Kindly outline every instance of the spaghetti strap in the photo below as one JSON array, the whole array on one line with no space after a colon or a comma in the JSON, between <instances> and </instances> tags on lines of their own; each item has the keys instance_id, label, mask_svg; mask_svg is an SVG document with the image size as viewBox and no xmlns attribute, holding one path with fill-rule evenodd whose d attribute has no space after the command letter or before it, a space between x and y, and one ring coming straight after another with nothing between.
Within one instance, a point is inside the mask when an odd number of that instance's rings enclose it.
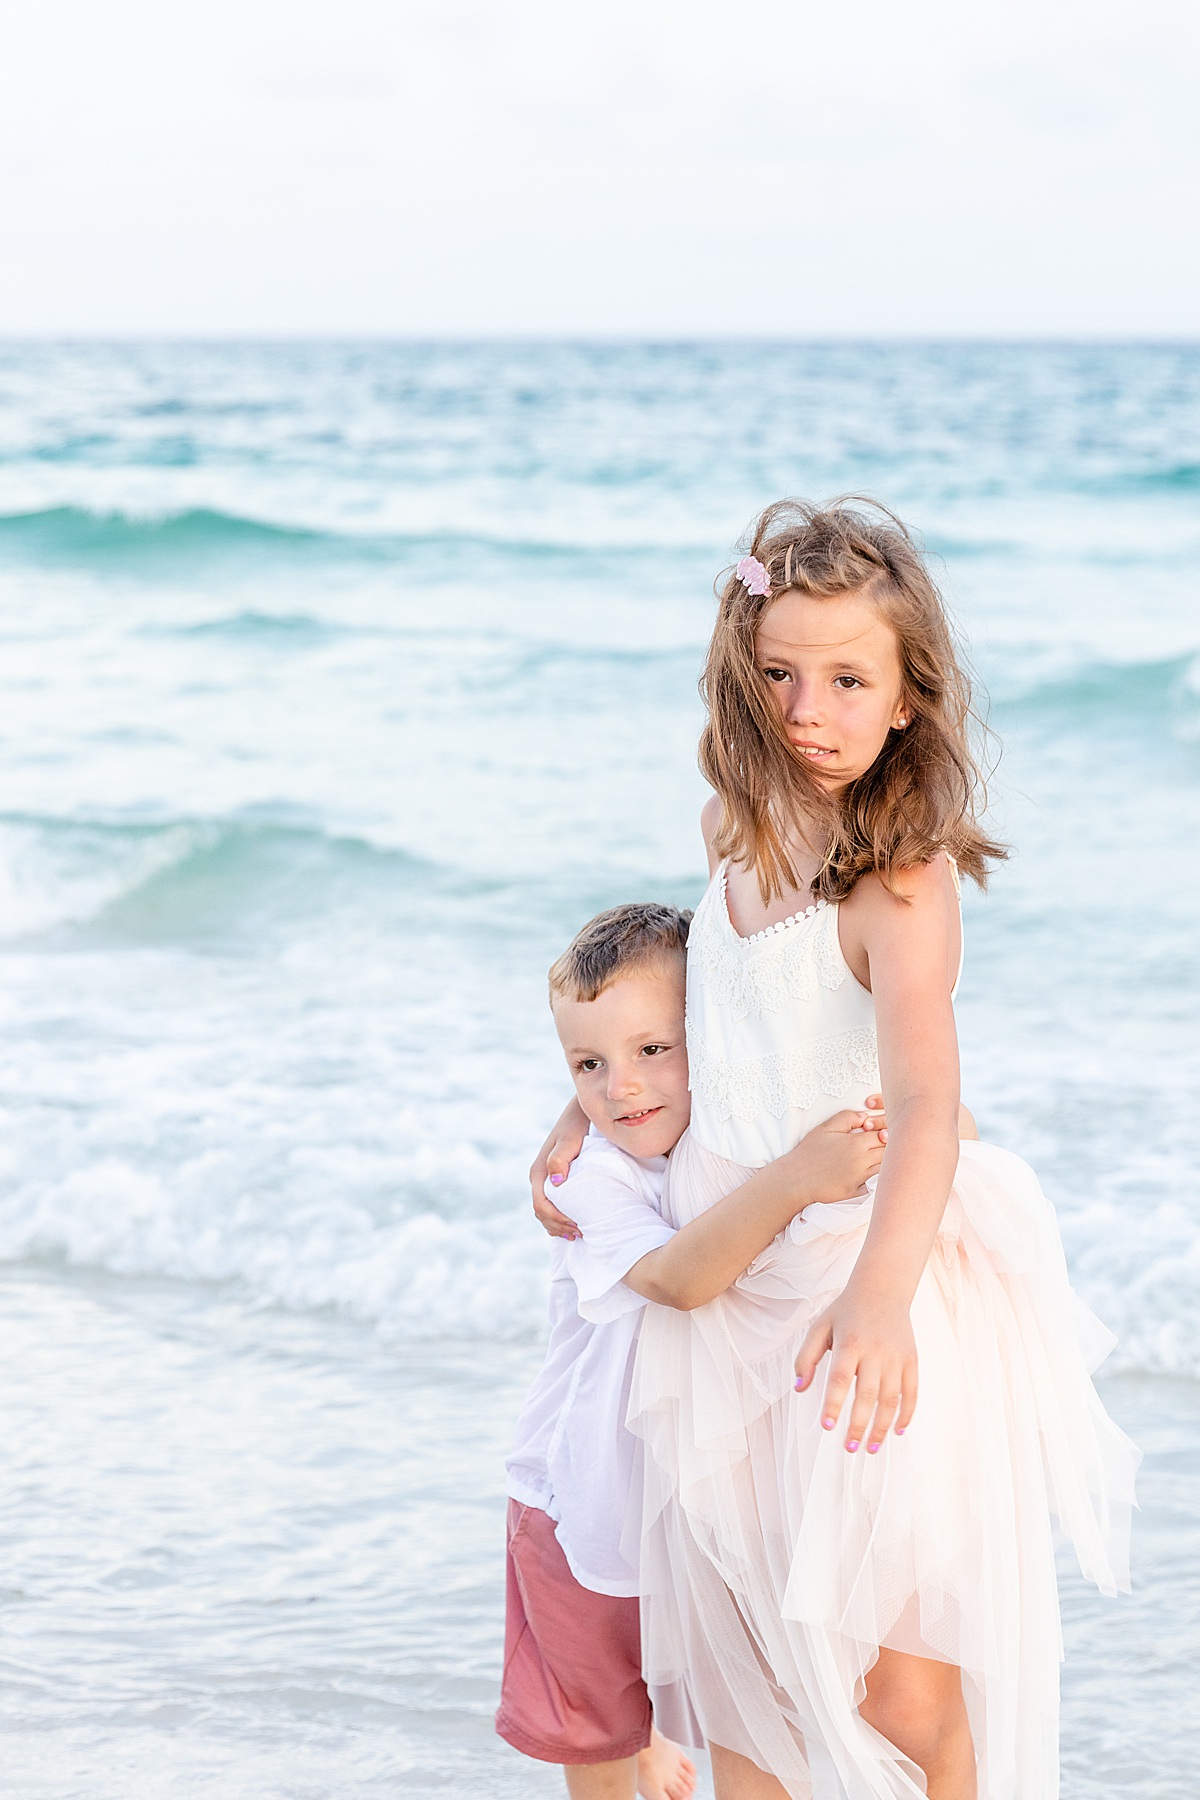
<instances>
[{"instance_id":1,"label":"spaghetti strap","mask_svg":"<svg viewBox=\"0 0 1200 1800\"><path fill-rule=\"evenodd\" d=\"M960 871L956 860L950 852L945 853L959 905L960 943L960 950L957 970L951 991L951 999L956 999L965 964L965 932L962 919L962 888Z\"/></svg>"}]
</instances>

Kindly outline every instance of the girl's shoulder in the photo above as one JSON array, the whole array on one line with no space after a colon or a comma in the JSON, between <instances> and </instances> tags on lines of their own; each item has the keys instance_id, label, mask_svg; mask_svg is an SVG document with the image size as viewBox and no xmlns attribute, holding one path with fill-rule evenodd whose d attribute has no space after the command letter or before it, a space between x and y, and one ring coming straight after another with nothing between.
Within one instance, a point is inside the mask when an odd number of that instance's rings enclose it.
<instances>
[{"instance_id":1,"label":"girl's shoulder","mask_svg":"<svg viewBox=\"0 0 1200 1800\"><path fill-rule=\"evenodd\" d=\"M948 992L953 993L961 972L963 941L956 865L946 853L940 853L924 864L894 872L888 886L877 873L863 877L839 907L839 936L843 954L855 978L876 993L883 979L893 991L897 984L911 994L938 989L943 968L946 972Z\"/></svg>"},{"instance_id":2,"label":"girl's shoulder","mask_svg":"<svg viewBox=\"0 0 1200 1800\"><path fill-rule=\"evenodd\" d=\"M887 884L877 872L864 876L840 905L843 944L881 947L885 942L909 948L951 940L956 944L961 941L961 919L958 874L953 858L942 851L927 863L893 871Z\"/></svg>"},{"instance_id":3,"label":"girl's shoulder","mask_svg":"<svg viewBox=\"0 0 1200 1800\"><path fill-rule=\"evenodd\" d=\"M720 824L722 813L722 804L719 796L713 793L703 805L700 816L701 830L706 846L710 846Z\"/></svg>"},{"instance_id":4,"label":"girl's shoulder","mask_svg":"<svg viewBox=\"0 0 1200 1800\"><path fill-rule=\"evenodd\" d=\"M718 795L712 794L701 809L700 821L701 831L708 859L710 876L715 873L720 860L713 845L722 820L722 803Z\"/></svg>"},{"instance_id":5,"label":"girl's shoulder","mask_svg":"<svg viewBox=\"0 0 1200 1800\"><path fill-rule=\"evenodd\" d=\"M893 870L886 884L880 873L870 873L860 879L841 906L862 911L882 911L940 908L950 901L957 910L960 896L960 884L957 863L948 852L942 850L925 863Z\"/></svg>"}]
</instances>

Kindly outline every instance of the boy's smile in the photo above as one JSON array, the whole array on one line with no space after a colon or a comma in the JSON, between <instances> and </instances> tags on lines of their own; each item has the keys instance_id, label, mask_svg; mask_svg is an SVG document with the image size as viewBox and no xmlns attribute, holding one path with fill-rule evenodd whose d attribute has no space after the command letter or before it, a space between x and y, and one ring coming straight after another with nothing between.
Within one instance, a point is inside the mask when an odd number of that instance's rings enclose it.
<instances>
[{"instance_id":1,"label":"boy's smile","mask_svg":"<svg viewBox=\"0 0 1200 1800\"><path fill-rule=\"evenodd\" d=\"M668 1153L682 1134L691 1113L684 1031L684 978L681 958L668 963L640 966L613 980L594 1000L586 1002L559 997L553 1001L553 1017L583 1111L602 1136L641 1159Z\"/></svg>"}]
</instances>

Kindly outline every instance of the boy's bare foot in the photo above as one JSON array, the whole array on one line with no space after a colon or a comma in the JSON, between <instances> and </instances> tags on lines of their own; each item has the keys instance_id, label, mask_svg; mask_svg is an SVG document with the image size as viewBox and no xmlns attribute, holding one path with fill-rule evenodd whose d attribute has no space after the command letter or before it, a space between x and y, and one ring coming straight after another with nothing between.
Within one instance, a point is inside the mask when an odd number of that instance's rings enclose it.
<instances>
[{"instance_id":1,"label":"boy's bare foot","mask_svg":"<svg viewBox=\"0 0 1200 1800\"><path fill-rule=\"evenodd\" d=\"M642 1800L690 1800L695 1791L697 1776L695 1765L679 1746L652 1728L651 1744L637 1757L637 1791Z\"/></svg>"}]
</instances>

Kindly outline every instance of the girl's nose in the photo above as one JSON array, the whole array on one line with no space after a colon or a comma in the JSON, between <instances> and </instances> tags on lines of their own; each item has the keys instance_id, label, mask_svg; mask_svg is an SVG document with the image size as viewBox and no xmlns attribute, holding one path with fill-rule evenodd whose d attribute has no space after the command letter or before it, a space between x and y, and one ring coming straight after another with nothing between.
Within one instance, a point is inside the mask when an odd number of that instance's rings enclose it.
<instances>
[{"instance_id":1,"label":"girl's nose","mask_svg":"<svg viewBox=\"0 0 1200 1800\"><path fill-rule=\"evenodd\" d=\"M820 713L816 683L795 681L793 685L787 713L788 722L795 724L819 724Z\"/></svg>"}]
</instances>

